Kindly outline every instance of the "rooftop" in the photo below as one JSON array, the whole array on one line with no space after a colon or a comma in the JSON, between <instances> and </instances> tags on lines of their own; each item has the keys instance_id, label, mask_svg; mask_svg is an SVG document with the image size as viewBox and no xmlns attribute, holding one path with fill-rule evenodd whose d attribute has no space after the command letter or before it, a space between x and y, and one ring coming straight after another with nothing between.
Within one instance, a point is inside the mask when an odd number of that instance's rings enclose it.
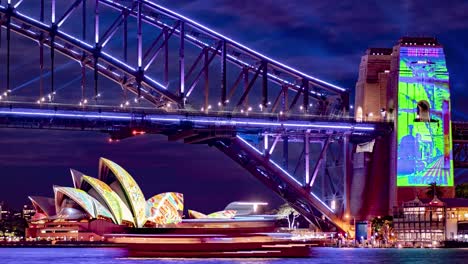
<instances>
[{"instance_id":1,"label":"rooftop","mask_svg":"<svg viewBox=\"0 0 468 264\"><path fill-rule=\"evenodd\" d=\"M403 37L399 39L398 44L403 45L407 45L430 46L440 46L440 44L436 38L434 37Z\"/></svg>"}]
</instances>

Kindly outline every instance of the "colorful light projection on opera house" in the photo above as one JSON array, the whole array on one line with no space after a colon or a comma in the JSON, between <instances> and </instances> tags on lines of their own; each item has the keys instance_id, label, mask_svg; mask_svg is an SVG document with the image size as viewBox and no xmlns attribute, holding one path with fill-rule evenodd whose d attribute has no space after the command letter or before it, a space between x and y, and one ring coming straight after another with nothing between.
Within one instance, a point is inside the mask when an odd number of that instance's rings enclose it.
<instances>
[{"instance_id":1,"label":"colorful light projection on opera house","mask_svg":"<svg viewBox=\"0 0 468 264\"><path fill-rule=\"evenodd\" d=\"M449 77L446 65L445 56L442 48L436 47L430 48L401 46L400 51L400 64L398 90L398 102L397 135L398 145L397 176L397 186L426 186L430 183L435 182L441 186L453 186L453 171L451 129Z\"/></svg>"},{"instance_id":2,"label":"colorful light projection on opera house","mask_svg":"<svg viewBox=\"0 0 468 264\"><path fill-rule=\"evenodd\" d=\"M32 222L42 222L62 220L67 221L103 219L118 225L125 225L133 227L152 227L164 225L177 224L182 221L184 206L184 194L172 192L162 193L145 200L143 193L131 175L117 164L107 159L101 158L99 166L99 178L93 178L75 170L71 170L74 187L66 187L54 186L54 198L35 196L29 197L37 213L32 217ZM233 218L236 214L236 210L230 210L226 213L222 212L206 216L199 214L197 218Z\"/></svg>"}]
</instances>

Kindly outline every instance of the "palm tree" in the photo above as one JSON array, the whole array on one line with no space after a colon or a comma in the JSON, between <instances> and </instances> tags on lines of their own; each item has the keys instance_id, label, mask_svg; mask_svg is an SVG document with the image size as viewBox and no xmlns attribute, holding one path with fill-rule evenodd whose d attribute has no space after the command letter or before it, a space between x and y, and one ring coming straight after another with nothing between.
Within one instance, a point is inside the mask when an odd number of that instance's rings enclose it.
<instances>
[{"instance_id":1,"label":"palm tree","mask_svg":"<svg viewBox=\"0 0 468 264\"><path fill-rule=\"evenodd\" d=\"M436 182L431 182L433 183L430 183L426 190L426 195L431 198L434 198L435 195L440 198L443 196L443 192L441 188Z\"/></svg>"},{"instance_id":2,"label":"palm tree","mask_svg":"<svg viewBox=\"0 0 468 264\"><path fill-rule=\"evenodd\" d=\"M464 184L460 184L456 185L455 191L457 199L458 198L468 198L468 183L462 183Z\"/></svg>"}]
</instances>

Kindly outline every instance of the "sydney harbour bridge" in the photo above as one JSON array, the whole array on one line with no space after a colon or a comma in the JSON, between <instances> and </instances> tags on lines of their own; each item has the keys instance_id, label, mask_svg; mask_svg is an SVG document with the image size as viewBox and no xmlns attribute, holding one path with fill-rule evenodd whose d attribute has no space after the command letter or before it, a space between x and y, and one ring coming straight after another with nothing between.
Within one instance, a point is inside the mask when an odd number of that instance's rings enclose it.
<instances>
[{"instance_id":1,"label":"sydney harbour bridge","mask_svg":"<svg viewBox=\"0 0 468 264\"><path fill-rule=\"evenodd\" d=\"M1 76L5 76L0 82L0 126L4 128L21 128L75 130L109 133L109 141L117 141L144 133L166 135L170 141L182 141L189 144L206 144L220 150L292 205L313 224L323 229L350 230L349 220L345 219L349 206L349 188L346 182L350 175L353 146L388 134L393 124L374 122L356 122L349 114L349 90L345 89L292 68L169 9L147 0L73 0L67 1L45 0L0 0L0 15ZM29 44L23 48L34 55L35 74L28 76L30 85L18 85L16 79L22 74L16 65L29 58L14 53L18 39ZM64 78L74 78L78 81L72 85L63 85ZM62 74L64 64L74 69Z\"/></svg>"}]
</instances>

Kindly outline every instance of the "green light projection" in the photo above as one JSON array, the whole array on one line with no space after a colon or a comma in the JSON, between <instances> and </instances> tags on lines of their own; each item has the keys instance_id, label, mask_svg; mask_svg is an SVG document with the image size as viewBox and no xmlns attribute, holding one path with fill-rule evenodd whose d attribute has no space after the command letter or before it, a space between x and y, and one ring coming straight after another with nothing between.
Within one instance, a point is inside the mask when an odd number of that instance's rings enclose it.
<instances>
[{"instance_id":1,"label":"green light projection","mask_svg":"<svg viewBox=\"0 0 468 264\"><path fill-rule=\"evenodd\" d=\"M398 146L397 175L397 186L425 186L434 181L441 186L453 186L453 171L450 108L449 76L446 66L445 56L442 48L400 47L400 65L398 91L398 102L397 133Z\"/></svg>"}]
</instances>

